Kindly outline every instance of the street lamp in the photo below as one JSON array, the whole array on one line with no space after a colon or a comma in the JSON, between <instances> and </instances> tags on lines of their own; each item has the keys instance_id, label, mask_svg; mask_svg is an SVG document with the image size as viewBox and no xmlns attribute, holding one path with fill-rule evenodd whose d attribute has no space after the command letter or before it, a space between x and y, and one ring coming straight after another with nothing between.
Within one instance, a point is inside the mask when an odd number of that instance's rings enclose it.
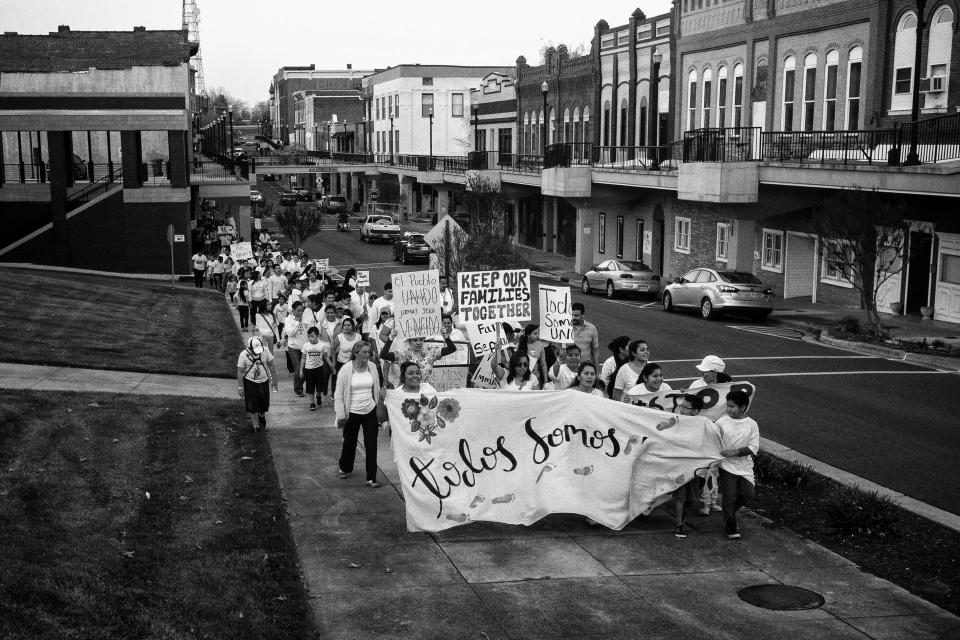
<instances>
[{"instance_id":1,"label":"street lamp","mask_svg":"<svg viewBox=\"0 0 960 640\"><path fill-rule=\"evenodd\" d=\"M433 133L434 111L432 106L428 107L429 129L429 152L431 168L432 170L433 160Z\"/></svg>"},{"instance_id":2,"label":"street lamp","mask_svg":"<svg viewBox=\"0 0 960 640\"><path fill-rule=\"evenodd\" d=\"M233 118L233 106L229 104L228 109L229 131L229 141L230 157L233 158L234 139Z\"/></svg>"},{"instance_id":3,"label":"street lamp","mask_svg":"<svg viewBox=\"0 0 960 640\"><path fill-rule=\"evenodd\" d=\"M648 126L649 131L648 142L650 146L654 147L651 168L655 170L659 170L659 151L658 147L659 129L659 81L660 67L663 57L657 48L654 48L652 56L652 74L650 86L651 96L650 95L651 109Z\"/></svg>"},{"instance_id":4,"label":"street lamp","mask_svg":"<svg viewBox=\"0 0 960 640\"><path fill-rule=\"evenodd\" d=\"M541 85L541 90L543 98L543 115L542 138L541 143L542 153L545 153L545 148L547 144L547 121L548 117L547 108L548 110L547 102L547 98L549 90L549 84L545 79Z\"/></svg>"},{"instance_id":5,"label":"street lamp","mask_svg":"<svg viewBox=\"0 0 960 640\"><path fill-rule=\"evenodd\" d=\"M922 36L925 25L925 17L924 13L926 0L917 0L917 20L915 46L915 55L913 75L912 107L911 112L911 132L910 149L906 159L903 163L906 166L920 165L917 149L917 132L918 128L916 124L919 118L919 105L920 95L919 86L922 46Z\"/></svg>"}]
</instances>

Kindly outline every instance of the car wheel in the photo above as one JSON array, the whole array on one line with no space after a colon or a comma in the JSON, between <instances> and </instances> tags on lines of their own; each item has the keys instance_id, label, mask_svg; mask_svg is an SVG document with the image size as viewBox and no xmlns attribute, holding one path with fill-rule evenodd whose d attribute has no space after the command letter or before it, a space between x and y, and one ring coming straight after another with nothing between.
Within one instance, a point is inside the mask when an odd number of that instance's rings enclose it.
<instances>
[{"instance_id":1,"label":"car wheel","mask_svg":"<svg viewBox=\"0 0 960 640\"><path fill-rule=\"evenodd\" d=\"M671 294L668 292L663 295L663 307L666 312L672 312L676 309L673 304Z\"/></svg>"},{"instance_id":2,"label":"car wheel","mask_svg":"<svg viewBox=\"0 0 960 640\"><path fill-rule=\"evenodd\" d=\"M584 277L581 284L581 289L582 293L589 295L591 292L591 290L588 279Z\"/></svg>"},{"instance_id":3,"label":"car wheel","mask_svg":"<svg viewBox=\"0 0 960 640\"><path fill-rule=\"evenodd\" d=\"M614 285L612 281L608 281L606 284L606 295L608 299L614 299L616 296L616 291Z\"/></svg>"},{"instance_id":4,"label":"car wheel","mask_svg":"<svg viewBox=\"0 0 960 640\"><path fill-rule=\"evenodd\" d=\"M701 315L705 320L711 320L716 317L716 313L712 304L709 298L704 298L701 303L700 307Z\"/></svg>"}]
</instances>

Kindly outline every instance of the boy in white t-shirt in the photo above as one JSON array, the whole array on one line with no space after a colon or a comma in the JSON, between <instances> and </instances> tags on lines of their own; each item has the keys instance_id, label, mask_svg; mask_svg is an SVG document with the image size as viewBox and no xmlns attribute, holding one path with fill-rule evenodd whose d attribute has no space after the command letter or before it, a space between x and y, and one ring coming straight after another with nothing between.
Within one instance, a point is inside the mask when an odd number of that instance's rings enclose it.
<instances>
[{"instance_id":1,"label":"boy in white t-shirt","mask_svg":"<svg viewBox=\"0 0 960 640\"><path fill-rule=\"evenodd\" d=\"M565 347L566 358L562 363L559 359L548 371L548 377L553 383L553 388L557 390L563 390L569 388L571 384L576 377L580 366L581 350L576 344L570 344Z\"/></svg>"},{"instance_id":2,"label":"boy in white t-shirt","mask_svg":"<svg viewBox=\"0 0 960 640\"><path fill-rule=\"evenodd\" d=\"M747 392L740 390L733 390L726 395L726 409L727 415L720 418L715 423L720 433L723 460L720 464L719 481L726 535L731 539L740 539L741 535L736 518L737 510L751 501L755 493L755 482L752 456L757 454L759 447L759 425L751 418L745 417L750 401Z\"/></svg>"},{"instance_id":3,"label":"boy in white t-shirt","mask_svg":"<svg viewBox=\"0 0 960 640\"><path fill-rule=\"evenodd\" d=\"M300 377L304 379L307 393L311 402L308 410L312 411L322 404L322 395L327 386L327 378L326 374L330 361L330 343L320 341L320 331L318 327L312 325L307 332L308 339L301 347Z\"/></svg>"}]
</instances>

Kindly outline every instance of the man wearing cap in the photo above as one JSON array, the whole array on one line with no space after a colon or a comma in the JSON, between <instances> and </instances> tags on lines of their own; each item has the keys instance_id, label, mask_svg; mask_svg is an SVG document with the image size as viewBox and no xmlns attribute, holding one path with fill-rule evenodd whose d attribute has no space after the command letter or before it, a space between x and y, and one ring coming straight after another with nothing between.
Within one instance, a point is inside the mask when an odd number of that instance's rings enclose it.
<instances>
[{"instance_id":1,"label":"man wearing cap","mask_svg":"<svg viewBox=\"0 0 960 640\"><path fill-rule=\"evenodd\" d=\"M382 296L377 298L371 305L371 318L375 321L380 318L381 313L385 309L389 309L392 315L392 301L393 297L392 282L389 281L385 283Z\"/></svg>"},{"instance_id":2,"label":"man wearing cap","mask_svg":"<svg viewBox=\"0 0 960 640\"><path fill-rule=\"evenodd\" d=\"M702 373L702 377L696 380L690 384L689 389L695 389L714 384L729 382L733 379L730 376L724 373L725 367L724 361L717 356L708 354L696 368Z\"/></svg>"},{"instance_id":3,"label":"man wearing cap","mask_svg":"<svg viewBox=\"0 0 960 640\"><path fill-rule=\"evenodd\" d=\"M239 354L237 366L237 387L240 397L244 399L246 411L249 415L254 431L267 428L265 413L269 410L270 400L270 386L277 392L277 380L273 357L269 350L265 349L262 341L256 337L247 339L246 348Z\"/></svg>"}]
</instances>

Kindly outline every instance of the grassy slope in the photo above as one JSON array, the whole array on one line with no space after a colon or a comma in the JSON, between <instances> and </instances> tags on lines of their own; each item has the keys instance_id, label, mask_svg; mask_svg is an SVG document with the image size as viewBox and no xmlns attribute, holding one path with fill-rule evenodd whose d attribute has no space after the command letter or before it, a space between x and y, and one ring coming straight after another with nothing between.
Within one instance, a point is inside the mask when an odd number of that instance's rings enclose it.
<instances>
[{"instance_id":1,"label":"grassy slope","mask_svg":"<svg viewBox=\"0 0 960 640\"><path fill-rule=\"evenodd\" d=\"M8 328L0 345L0 361L50 365L222 377L234 377L239 340L231 312L222 296L181 286L174 288L160 282L20 269L0 269L0 277L5 283L6 303L0 306L0 326Z\"/></svg>"},{"instance_id":2,"label":"grassy slope","mask_svg":"<svg viewBox=\"0 0 960 640\"><path fill-rule=\"evenodd\" d=\"M0 549L4 549L3 569L0 573L0 638L72 637L123 638L305 638L314 634L270 452L264 436L245 429L241 406L235 402L172 398L8 391L0 411Z\"/></svg>"}]
</instances>

